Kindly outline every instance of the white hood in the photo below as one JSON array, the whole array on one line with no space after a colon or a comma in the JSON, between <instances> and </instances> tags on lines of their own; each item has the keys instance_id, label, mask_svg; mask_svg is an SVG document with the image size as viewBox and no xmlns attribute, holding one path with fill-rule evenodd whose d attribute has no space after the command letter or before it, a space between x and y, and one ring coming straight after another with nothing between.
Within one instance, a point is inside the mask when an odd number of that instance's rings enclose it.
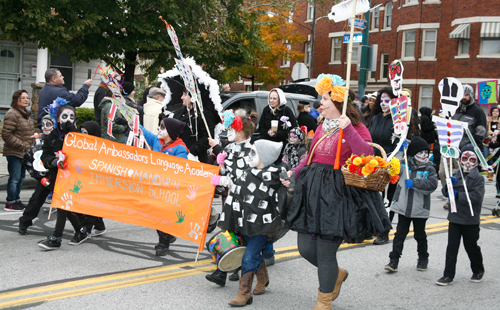
<instances>
[{"instance_id":1,"label":"white hood","mask_svg":"<svg viewBox=\"0 0 500 310\"><path fill-rule=\"evenodd\" d=\"M268 100L268 104L271 110L274 110L272 106L271 106L269 101L269 97L271 93L271 92L276 91L278 94L280 104L278 108L279 108L285 105L286 103L286 99L285 94L281 89L277 88L273 88L273 89L269 91Z\"/></svg>"}]
</instances>

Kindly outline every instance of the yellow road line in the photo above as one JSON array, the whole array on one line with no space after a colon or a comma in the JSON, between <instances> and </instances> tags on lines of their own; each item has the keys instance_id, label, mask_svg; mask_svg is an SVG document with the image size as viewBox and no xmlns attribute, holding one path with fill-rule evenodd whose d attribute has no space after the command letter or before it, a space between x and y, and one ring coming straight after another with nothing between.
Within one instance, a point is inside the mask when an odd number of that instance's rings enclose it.
<instances>
[{"instance_id":1,"label":"yellow road line","mask_svg":"<svg viewBox=\"0 0 500 310\"><path fill-rule=\"evenodd\" d=\"M4 293L0 294L0 299L8 299L22 296L38 294L50 291L73 289L65 291L0 303L0 309L4 308L24 305L53 300L106 291L138 285L157 282L195 275L215 269L215 265L212 265L213 260L209 259L196 262L182 263L167 267L158 267L136 271L124 272L107 276L97 277L86 279L39 287ZM448 230L448 222L443 222L426 225L426 233ZM294 251L275 255L277 260L300 256L299 251ZM500 218L492 216L481 217L481 224L500 222ZM157 273L162 273L182 268L184 267L198 267L191 270L186 270L164 274L156 275L151 275ZM297 246L289 246L276 249L277 253L293 250L297 250ZM340 248L346 248L361 245L358 243L344 244ZM98 283L109 282L111 281L118 281L100 285L93 285ZM88 285L90 287L75 289L73 288ZM408 236L413 235L413 231L410 231ZM361 244L368 244L372 241L368 241ZM134 279L130 278L141 277L143 278ZM395 238L391 234L390 239ZM119 281L123 279L128 279L130 280ZM393 234L395 230L390 231ZM208 264L212 264L209 266L204 266Z\"/></svg>"}]
</instances>

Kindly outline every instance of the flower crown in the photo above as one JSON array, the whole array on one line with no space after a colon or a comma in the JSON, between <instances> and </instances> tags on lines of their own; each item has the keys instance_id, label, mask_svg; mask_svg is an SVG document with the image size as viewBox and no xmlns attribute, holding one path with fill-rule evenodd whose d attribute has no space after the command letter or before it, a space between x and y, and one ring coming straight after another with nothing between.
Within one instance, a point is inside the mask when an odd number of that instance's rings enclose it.
<instances>
[{"instance_id":1,"label":"flower crown","mask_svg":"<svg viewBox=\"0 0 500 310\"><path fill-rule=\"evenodd\" d=\"M224 112L223 111L222 118L223 124L225 128L229 128L230 127L237 131L238 131L242 130L243 126L242 121L240 116L235 116L233 110L228 110Z\"/></svg>"},{"instance_id":2,"label":"flower crown","mask_svg":"<svg viewBox=\"0 0 500 310\"><path fill-rule=\"evenodd\" d=\"M50 116L53 122L53 124L57 124L57 117L58 111L60 108L61 107L68 104L69 103L66 99L59 97L58 97L48 106L48 110L46 110Z\"/></svg>"},{"instance_id":3,"label":"flower crown","mask_svg":"<svg viewBox=\"0 0 500 310\"><path fill-rule=\"evenodd\" d=\"M342 102L344 101L345 93L345 87L342 87L346 84L341 77L337 75L327 74L320 74L317 79L317 84L316 82L315 88L319 95L321 95L325 92L331 93L330 97L333 101Z\"/></svg>"}]
</instances>

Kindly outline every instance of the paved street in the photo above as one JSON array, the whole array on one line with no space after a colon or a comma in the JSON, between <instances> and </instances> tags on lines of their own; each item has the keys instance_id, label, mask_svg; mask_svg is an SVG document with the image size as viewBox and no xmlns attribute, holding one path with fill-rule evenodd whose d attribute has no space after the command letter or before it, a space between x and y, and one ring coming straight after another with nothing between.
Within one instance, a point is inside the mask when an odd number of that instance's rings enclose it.
<instances>
[{"instance_id":1,"label":"paved street","mask_svg":"<svg viewBox=\"0 0 500 310\"><path fill-rule=\"evenodd\" d=\"M43 252L36 243L51 234L55 224L55 214L48 220L48 203L26 237L16 234L19 214L0 211L0 238L2 267L0 273L0 308L28 309L229 309L227 302L237 294L237 282L229 282L222 288L206 281L204 276L215 268L207 251L200 253L198 263L194 263L196 252L195 244L177 239L167 257L156 257L153 253L158 234L152 229L106 220L107 233L74 247L68 244L73 234L71 224L67 223L62 247L57 251ZM447 211L442 208L444 202L438 191L433 196L433 206L428 224L430 262L428 272L419 272L415 270L417 260L416 243L410 235L406 241L398 272L390 275L383 269L393 244L375 246L369 241L363 244L342 246L338 255L340 266L348 270L349 274L338 299L333 303L335 309L497 309L500 283L499 257L500 253L500 218L491 216L491 208L496 205L494 183L487 180L485 202L482 212L481 237L479 243L482 248L486 273L482 283L471 283L469 261L462 246L460 250L455 281L451 286L441 287L434 284L443 273L447 235ZM276 264L269 268L270 284L265 295L255 297L248 309L312 309L315 304L318 284L316 270L298 255L296 244L296 233L290 233L276 244ZM22 199L26 204L34 189L24 189ZM4 189L0 194L2 206L6 195ZM213 203L220 210L220 199Z\"/></svg>"}]
</instances>

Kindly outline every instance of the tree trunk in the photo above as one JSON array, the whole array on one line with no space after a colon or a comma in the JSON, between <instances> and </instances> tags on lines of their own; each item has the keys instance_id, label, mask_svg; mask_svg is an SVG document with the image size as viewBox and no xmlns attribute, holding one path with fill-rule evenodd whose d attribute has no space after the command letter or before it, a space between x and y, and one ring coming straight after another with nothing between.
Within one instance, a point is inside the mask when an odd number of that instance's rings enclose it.
<instances>
[{"instance_id":1,"label":"tree trunk","mask_svg":"<svg viewBox=\"0 0 500 310\"><path fill-rule=\"evenodd\" d=\"M124 81L130 82L133 83L134 81L134 75L136 63L137 56L137 52L125 52L125 62Z\"/></svg>"}]
</instances>

